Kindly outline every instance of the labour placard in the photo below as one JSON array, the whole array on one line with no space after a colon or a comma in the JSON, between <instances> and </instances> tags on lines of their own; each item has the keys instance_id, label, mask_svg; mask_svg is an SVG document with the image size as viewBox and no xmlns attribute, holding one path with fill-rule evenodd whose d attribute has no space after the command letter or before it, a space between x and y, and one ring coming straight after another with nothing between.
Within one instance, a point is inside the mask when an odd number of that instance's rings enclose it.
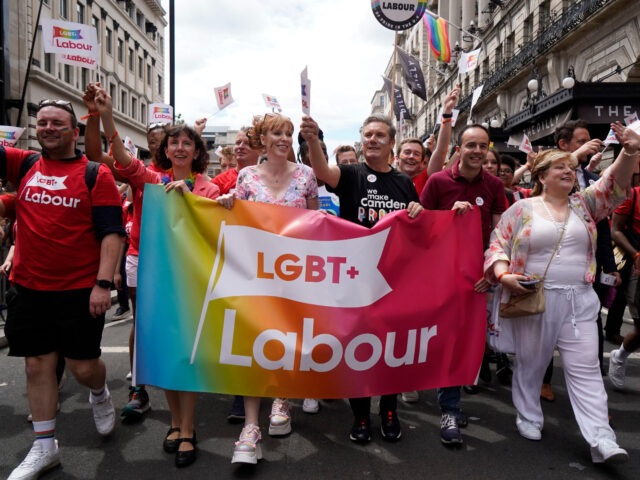
<instances>
[{"instance_id":1,"label":"labour placard","mask_svg":"<svg viewBox=\"0 0 640 480\"><path fill-rule=\"evenodd\" d=\"M89 57L95 60L99 60L100 52L97 40L97 35L95 27L88 25L51 19L41 19L43 44L45 53L53 53L71 56Z\"/></svg>"}]
</instances>

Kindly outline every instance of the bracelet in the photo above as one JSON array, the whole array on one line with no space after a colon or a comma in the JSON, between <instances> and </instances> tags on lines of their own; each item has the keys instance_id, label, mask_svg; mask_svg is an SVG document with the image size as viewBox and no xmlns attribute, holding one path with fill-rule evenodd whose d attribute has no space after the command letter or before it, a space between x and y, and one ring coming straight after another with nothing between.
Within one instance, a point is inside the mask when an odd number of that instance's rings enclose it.
<instances>
[{"instance_id":1,"label":"bracelet","mask_svg":"<svg viewBox=\"0 0 640 480\"><path fill-rule=\"evenodd\" d=\"M452 118L445 118L444 115L441 121L442 125L444 125L444 124L452 122Z\"/></svg>"},{"instance_id":2,"label":"bracelet","mask_svg":"<svg viewBox=\"0 0 640 480\"><path fill-rule=\"evenodd\" d=\"M637 151L633 153L627 153L623 148L622 154L627 157L633 157L637 155L638 153Z\"/></svg>"},{"instance_id":3,"label":"bracelet","mask_svg":"<svg viewBox=\"0 0 640 480\"><path fill-rule=\"evenodd\" d=\"M504 272L499 275L498 275L497 279L500 284L501 282L501 278L505 275L510 273L507 271Z\"/></svg>"},{"instance_id":4,"label":"bracelet","mask_svg":"<svg viewBox=\"0 0 640 480\"><path fill-rule=\"evenodd\" d=\"M452 118L453 114L451 113L448 114L444 113L442 115L443 120L444 119L448 119Z\"/></svg>"},{"instance_id":5,"label":"bracelet","mask_svg":"<svg viewBox=\"0 0 640 480\"><path fill-rule=\"evenodd\" d=\"M84 116L79 119L81 120L85 120L91 117L98 116L100 115L99 111L94 111L96 112L91 112Z\"/></svg>"},{"instance_id":6,"label":"bracelet","mask_svg":"<svg viewBox=\"0 0 640 480\"><path fill-rule=\"evenodd\" d=\"M638 251L633 257L633 261L635 261L640 255L640 251Z\"/></svg>"},{"instance_id":7,"label":"bracelet","mask_svg":"<svg viewBox=\"0 0 640 480\"><path fill-rule=\"evenodd\" d=\"M113 143L115 139L118 135L118 131L116 129L114 133L112 136L107 136L106 138L108 142L109 143Z\"/></svg>"}]
</instances>

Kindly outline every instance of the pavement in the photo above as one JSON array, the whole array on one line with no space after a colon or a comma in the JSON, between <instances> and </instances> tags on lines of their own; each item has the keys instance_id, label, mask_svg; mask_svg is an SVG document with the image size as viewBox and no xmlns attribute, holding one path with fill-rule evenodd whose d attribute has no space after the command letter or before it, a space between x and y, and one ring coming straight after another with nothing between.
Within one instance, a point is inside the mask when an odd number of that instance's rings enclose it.
<instances>
[{"instance_id":1,"label":"pavement","mask_svg":"<svg viewBox=\"0 0 640 480\"><path fill-rule=\"evenodd\" d=\"M260 418L263 434L264 459L255 466L231 464L230 460L241 426L228 424L226 417L233 399L230 395L199 394L196 409L196 427L198 438L198 461L187 469L176 469L172 456L163 452L161 445L169 423L169 412L162 390L149 386L152 409L141 423L127 424L119 421L113 436L103 439L95 432L86 390L70 378L61 393L56 435L60 443L62 466L42 476L44 480L73 479L240 478L283 479L319 479L334 478L399 479L431 477L439 479L615 479L636 479L640 468L640 355L634 353L627 365L627 392L614 391L605 377L610 412L620 445L627 449L631 457L628 463L618 466L596 466L591 463L588 445L584 442L572 413L563 378L561 360L556 357L552 382L557 401L544 404L545 422L542 442L525 440L517 432L510 388L499 385L496 380L482 386L479 395L463 395L461 404L469 419L469 425L463 432L465 442L461 448L446 448L439 440L440 418L435 390L422 391L417 404L397 403L404 436L396 443L383 442L379 432L379 419L373 416L373 441L364 446L351 443L347 437L353 419L346 400L321 401L322 408L316 416L302 413L300 400L293 400L293 432L286 437L272 438L266 434L270 401L263 400ZM0 352L0 478L5 478L27 453L33 440L33 431L26 419L28 413L23 359L7 356L7 348ZM103 335L103 358L107 366L108 382L118 413L127 401L128 384L124 377L129 370L127 342L131 320L108 322ZM605 353L618 347L606 342ZM623 334L631 327L625 323Z\"/></svg>"}]
</instances>

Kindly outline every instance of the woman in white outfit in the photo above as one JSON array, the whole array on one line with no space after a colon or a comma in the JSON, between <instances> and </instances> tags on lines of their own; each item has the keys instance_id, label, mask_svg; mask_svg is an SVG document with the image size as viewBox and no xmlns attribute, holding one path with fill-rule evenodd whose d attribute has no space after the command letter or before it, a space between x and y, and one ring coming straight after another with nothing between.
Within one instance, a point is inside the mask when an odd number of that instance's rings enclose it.
<instances>
[{"instance_id":1,"label":"woman in white outfit","mask_svg":"<svg viewBox=\"0 0 640 480\"><path fill-rule=\"evenodd\" d=\"M598 337L596 319L599 306L598 298L592 288L595 272L596 222L606 217L625 199L640 145L640 136L618 124L612 125L625 147L613 165L606 170L601 179L583 191L569 195L575 185L577 160L571 153L558 150L549 150L539 155L532 168L534 187L530 198L519 201L507 210L491 236L490 247L485 253L485 275L492 282L501 283L506 295L519 295L530 291L519 283L533 277L541 278L549 264L544 283L546 310L541 314L504 319L501 323L513 332L516 361L513 376L513 402L518 412L516 424L521 436L531 440L540 440L543 426L543 415L540 403L540 384L556 346L561 356L570 399L581 433L590 446L593 463L623 462L628 459L628 453L617 445L615 435L608 423L607 399L598 362Z\"/></svg>"}]
</instances>

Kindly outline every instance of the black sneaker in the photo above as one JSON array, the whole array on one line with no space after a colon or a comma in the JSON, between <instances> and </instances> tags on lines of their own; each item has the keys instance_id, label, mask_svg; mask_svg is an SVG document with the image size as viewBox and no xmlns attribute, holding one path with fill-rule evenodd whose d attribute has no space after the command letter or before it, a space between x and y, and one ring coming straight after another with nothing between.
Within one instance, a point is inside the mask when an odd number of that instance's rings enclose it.
<instances>
[{"instance_id":1,"label":"black sneaker","mask_svg":"<svg viewBox=\"0 0 640 480\"><path fill-rule=\"evenodd\" d=\"M444 444L462 444L463 442L462 436L459 429L457 417L454 415L443 413L441 417L441 442Z\"/></svg>"},{"instance_id":2,"label":"black sneaker","mask_svg":"<svg viewBox=\"0 0 640 480\"><path fill-rule=\"evenodd\" d=\"M112 317L113 320L118 320L126 318L132 313L128 307L123 307L119 306L116 311L115 313Z\"/></svg>"},{"instance_id":3,"label":"black sneaker","mask_svg":"<svg viewBox=\"0 0 640 480\"><path fill-rule=\"evenodd\" d=\"M360 443L366 443L371 440L370 417L364 418L356 418L353 425L349 436L352 441Z\"/></svg>"},{"instance_id":4,"label":"black sneaker","mask_svg":"<svg viewBox=\"0 0 640 480\"><path fill-rule=\"evenodd\" d=\"M497 361L496 375L501 385L506 386L511 386L512 377L513 373L510 367L510 363L508 358L506 354L498 354Z\"/></svg>"},{"instance_id":5,"label":"black sneaker","mask_svg":"<svg viewBox=\"0 0 640 480\"><path fill-rule=\"evenodd\" d=\"M468 426L468 419L466 415L461 411L463 410L459 410L456 416L459 428L464 428Z\"/></svg>"},{"instance_id":6,"label":"black sneaker","mask_svg":"<svg viewBox=\"0 0 640 480\"><path fill-rule=\"evenodd\" d=\"M245 421L244 396L239 396L235 395L233 403L231 409L227 417L228 422L234 424L241 423Z\"/></svg>"},{"instance_id":7,"label":"black sneaker","mask_svg":"<svg viewBox=\"0 0 640 480\"><path fill-rule=\"evenodd\" d=\"M465 393L472 395L478 394L480 391L480 387L476 385L466 385L462 387Z\"/></svg>"},{"instance_id":8,"label":"black sneaker","mask_svg":"<svg viewBox=\"0 0 640 480\"><path fill-rule=\"evenodd\" d=\"M402 433L398 417L395 411L388 411L381 413L381 432L384 439L388 441L396 441L400 438Z\"/></svg>"},{"instance_id":9,"label":"black sneaker","mask_svg":"<svg viewBox=\"0 0 640 480\"><path fill-rule=\"evenodd\" d=\"M123 410L121 415L126 418L132 420L137 420L142 418L143 414L150 409L150 403L147 391L144 386L139 386L135 387L129 387L129 401Z\"/></svg>"}]
</instances>

